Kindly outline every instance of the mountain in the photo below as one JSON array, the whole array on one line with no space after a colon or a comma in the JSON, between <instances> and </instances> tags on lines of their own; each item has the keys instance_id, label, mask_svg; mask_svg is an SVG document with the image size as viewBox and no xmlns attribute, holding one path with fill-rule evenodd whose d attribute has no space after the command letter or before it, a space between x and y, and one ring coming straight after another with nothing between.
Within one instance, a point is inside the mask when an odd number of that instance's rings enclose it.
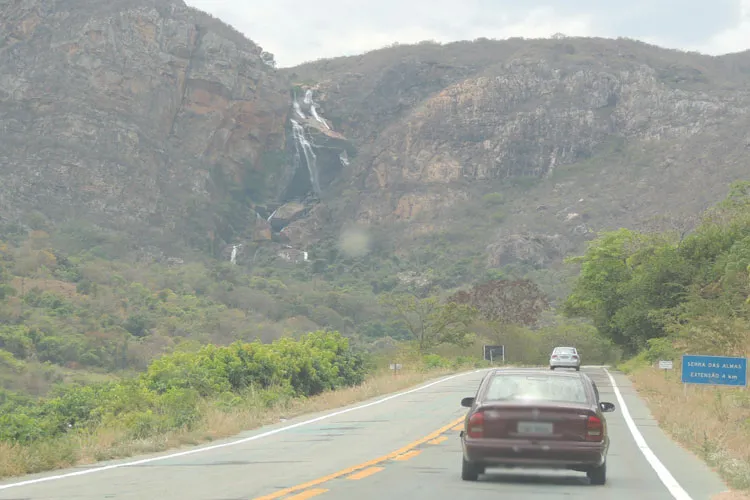
<instances>
[{"instance_id":1,"label":"mountain","mask_svg":"<svg viewBox=\"0 0 750 500\"><path fill-rule=\"evenodd\" d=\"M0 209L5 219L19 219L35 210L55 224L82 220L131 235L134 248L155 244L168 247L185 242L205 248L222 236L221 205L231 190L254 196L265 187L255 179L273 152L283 147L288 91L284 79L269 66L262 48L219 21L177 2L119 1L103 4L91 1L3 2L0 23L0 112L2 116Z\"/></svg>"},{"instance_id":2,"label":"mountain","mask_svg":"<svg viewBox=\"0 0 750 500\"><path fill-rule=\"evenodd\" d=\"M359 56L313 62L284 72L293 80L311 85L326 116L336 119L339 130L361 148L357 159L332 188L351 194L350 216L365 224L407 222L404 242L441 233L452 247L466 241L485 254L487 267L499 267L519 261L534 267L548 265L600 229L653 226L656 216L673 215L659 224L680 224L725 195L729 182L748 175L747 153L750 146L750 52L718 58L664 49L629 40L560 38L538 41L515 39L504 41L480 40L443 45L432 43L387 48Z\"/></svg>"},{"instance_id":3,"label":"mountain","mask_svg":"<svg viewBox=\"0 0 750 500\"><path fill-rule=\"evenodd\" d=\"M557 265L566 254L577 250L598 230L626 226L680 224L725 195L728 183L748 174L746 158L750 141L750 52L719 57L667 50L635 41L583 38L479 40L441 45L434 43L390 47L357 56L318 61L278 71L271 54L223 23L178 1L6 0L0 3L0 170L0 213L6 227L54 228L82 246L99 244L80 235L93 225L119 242L108 247L112 257L130 256L174 262L209 255L251 266L261 248L287 261L336 260L329 251L343 234L362 236L354 248L398 257L401 270L428 273L443 287L456 286L492 270L529 272Z\"/></svg>"}]
</instances>

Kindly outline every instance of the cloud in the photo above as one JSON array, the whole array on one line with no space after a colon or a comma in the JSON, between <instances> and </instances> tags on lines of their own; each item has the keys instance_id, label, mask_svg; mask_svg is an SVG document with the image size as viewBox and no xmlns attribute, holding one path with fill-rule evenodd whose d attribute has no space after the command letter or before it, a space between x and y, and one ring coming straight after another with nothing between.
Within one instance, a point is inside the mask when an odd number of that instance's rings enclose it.
<instances>
[{"instance_id":1,"label":"cloud","mask_svg":"<svg viewBox=\"0 0 750 500\"><path fill-rule=\"evenodd\" d=\"M551 6L549 0L381 0L319 0L307 2L294 2L287 0L185 0L191 5L222 19L274 54L280 67L284 67L315 59L356 54L379 48L394 42L411 43L427 40L446 42L484 37L501 39L516 36L529 38L548 37L557 32L572 36L627 36L670 47L714 53L722 53L750 48L750 28L748 24L748 0L570 0Z\"/></svg>"},{"instance_id":2,"label":"cloud","mask_svg":"<svg viewBox=\"0 0 750 500\"><path fill-rule=\"evenodd\" d=\"M740 0L735 25L717 33L709 38L704 44L696 47L696 50L713 55L725 54L725 53L742 51L750 49L750 0Z\"/></svg>"}]
</instances>

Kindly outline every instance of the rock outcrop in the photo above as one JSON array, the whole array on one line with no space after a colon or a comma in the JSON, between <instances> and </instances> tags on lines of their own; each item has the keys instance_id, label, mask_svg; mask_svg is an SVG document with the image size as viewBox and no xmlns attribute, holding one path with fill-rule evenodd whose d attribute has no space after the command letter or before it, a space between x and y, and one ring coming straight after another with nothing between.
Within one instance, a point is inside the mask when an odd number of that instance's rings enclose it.
<instances>
[{"instance_id":1,"label":"rock outcrop","mask_svg":"<svg viewBox=\"0 0 750 500\"><path fill-rule=\"evenodd\" d=\"M533 226L534 231L575 240L588 239L595 230L640 223L660 212L694 214L722 197L730 181L746 176L750 121L750 52L724 57L711 57L665 50L630 40L574 39L531 41L520 40L463 42L449 45L424 44L383 49L360 56L319 61L288 70L293 77L316 82L320 102L359 148L359 157L343 175L359 189L357 218L364 223L412 220L411 228L443 229L460 223L459 208L490 190L502 190L509 198L506 234L519 234L512 225ZM524 235L510 241L487 234L488 262L506 261L507 249L530 243ZM530 257L532 261L546 262L548 257Z\"/></svg>"},{"instance_id":2,"label":"rock outcrop","mask_svg":"<svg viewBox=\"0 0 750 500\"><path fill-rule=\"evenodd\" d=\"M324 235L348 224L390 224L401 256L422 236L475 227L475 232L450 236L481 250L489 268L517 262L544 267L601 228L638 224L662 212L693 214L722 197L730 181L747 175L750 121L750 52L718 58L666 50L627 40L579 39L480 41L393 47L359 56L320 61L285 70L275 70L272 55L228 26L176 0L61 1L23 0L4 4L0 14L0 212L5 220L21 220L33 210L50 221L85 220L132 234L134 247L192 245L226 258L234 245L287 244L304 253Z\"/></svg>"},{"instance_id":3,"label":"rock outcrop","mask_svg":"<svg viewBox=\"0 0 750 500\"><path fill-rule=\"evenodd\" d=\"M227 187L246 184L265 175L264 152L282 149L288 101L284 80L261 58L262 48L222 23L179 2L144 0L103 2L87 1L26 0L4 4L0 16L0 113L2 124L0 139L0 212L17 215L35 209L53 220L80 218L134 232L146 226L166 235L177 229L184 232L209 231L212 227L195 227L195 215L209 209L211 201L227 196Z\"/></svg>"}]
</instances>

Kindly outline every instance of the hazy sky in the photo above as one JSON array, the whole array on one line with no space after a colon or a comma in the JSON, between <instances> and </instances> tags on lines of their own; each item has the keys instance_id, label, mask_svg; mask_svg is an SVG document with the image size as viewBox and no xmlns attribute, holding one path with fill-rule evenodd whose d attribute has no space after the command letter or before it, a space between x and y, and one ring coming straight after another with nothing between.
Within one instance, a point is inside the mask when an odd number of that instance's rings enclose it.
<instances>
[{"instance_id":1,"label":"hazy sky","mask_svg":"<svg viewBox=\"0 0 750 500\"><path fill-rule=\"evenodd\" d=\"M667 47L698 51L710 54L722 54L750 49L750 0L385 0L384 0L185 0L188 4L210 13L238 29L275 56L280 68L319 58L362 53L394 42L413 43L423 40L450 41L479 38L546 37L558 33L583 36L630 37Z\"/></svg>"}]
</instances>

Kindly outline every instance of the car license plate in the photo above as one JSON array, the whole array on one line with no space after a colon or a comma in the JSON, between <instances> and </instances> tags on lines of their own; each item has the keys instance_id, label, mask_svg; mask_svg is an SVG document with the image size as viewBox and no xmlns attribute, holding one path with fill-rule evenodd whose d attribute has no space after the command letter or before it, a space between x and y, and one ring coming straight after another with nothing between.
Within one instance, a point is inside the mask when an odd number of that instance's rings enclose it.
<instances>
[{"instance_id":1,"label":"car license plate","mask_svg":"<svg viewBox=\"0 0 750 500\"><path fill-rule=\"evenodd\" d=\"M519 422L517 428L519 434L553 434L553 423L537 422Z\"/></svg>"}]
</instances>

